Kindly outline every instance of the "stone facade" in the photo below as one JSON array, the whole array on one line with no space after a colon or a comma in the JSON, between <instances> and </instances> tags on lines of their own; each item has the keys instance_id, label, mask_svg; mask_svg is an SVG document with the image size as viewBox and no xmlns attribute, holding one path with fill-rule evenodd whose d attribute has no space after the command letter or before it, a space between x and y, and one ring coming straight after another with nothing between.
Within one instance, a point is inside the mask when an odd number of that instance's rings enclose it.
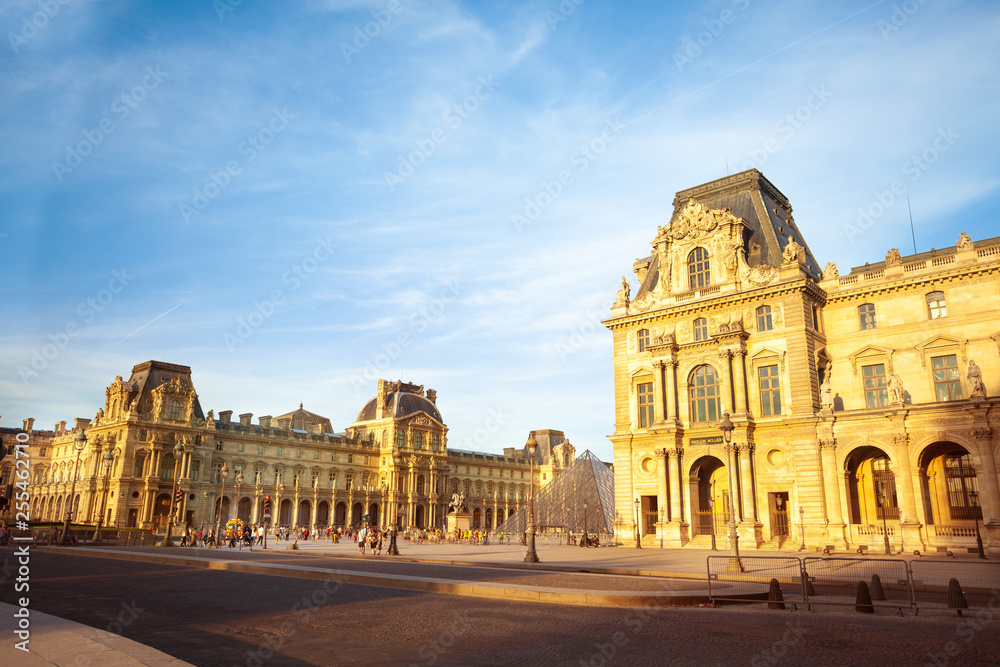
<instances>
[{"instance_id":1,"label":"stone facade","mask_svg":"<svg viewBox=\"0 0 1000 667\"><path fill-rule=\"evenodd\" d=\"M796 225L787 199L755 169L677 193L670 224L656 231L652 254L632 264L640 285L634 299L625 277L607 324L613 335L615 406L614 456L618 529L625 540L639 532L648 546L708 546L713 531L726 547L730 519L737 524L741 547L765 549L804 543L809 547L882 550L886 533L893 549L929 551L974 548L977 522L989 552L1000 553L1000 494L997 469L1000 415L1000 238L974 241L963 233L954 247L908 256L889 249L884 260L841 274L831 261L821 270ZM726 443L719 424L727 412L736 430Z\"/></svg>"},{"instance_id":2,"label":"stone facade","mask_svg":"<svg viewBox=\"0 0 1000 667\"><path fill-rule=\"evenodd\" d=\"M75 522L94 524L102 513L106 527L163 527L171 507L172 494L179 489L181 527L208 528L235 515L251 523L263 522L267 506L271 508L271 523L307 526L357 526L366 514L381 526L396 520L402 527L443 527L451 491L464 488L475 527L492 528L527 503L533 469L536 490L572 462L574 449L560 431L539 431L538 465L531 466L522 446L497 454L447 449L447 428L436 406L436 392L411 384L378 380L378 395L368 403L345 433L335 434L329 419L302 408L276 417L242 414L234 421L232 411L204 414L187 366L150 361L135 366L128 381L119 376L106 388L106 402L93 419L77 419L72 429L60 422L54 431L36 432L28 419L24 429L3 429L4 444L14 443L17 433L29 432L31 519L46 521L62 521L73 486L73 470L77 470ZM88 443L77 459L75 437L83 429ZM7 459L0 471L10 481L13 462ZM110 467L105 462L108 451L112 454ZM220 473L224 465L229 473L224 479Z\"/></svg>"}]
</instances>

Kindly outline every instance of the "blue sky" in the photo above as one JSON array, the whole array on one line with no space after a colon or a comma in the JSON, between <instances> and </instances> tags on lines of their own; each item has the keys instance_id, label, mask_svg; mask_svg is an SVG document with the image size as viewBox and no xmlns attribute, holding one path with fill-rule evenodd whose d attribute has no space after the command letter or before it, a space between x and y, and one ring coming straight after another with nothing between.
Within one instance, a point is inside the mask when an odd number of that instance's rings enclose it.
<instances>
[{"instance_id":1,"label":"blue sky","mask_svg":"<svg viewBox=\"0 0 1000 667\"><path fill-rule=\"evenodd\" d=\"M599 323L634 260L647 254L658 225L667 224L675 191L755 166L791 199L798 225L821 265L834 260L842 270L882 258L891 246L912 253L906 200L890 190L900 180L912 204L918 251L951 245L963 229L975 239L998 236L1000 11L990 2L558 2L313 1L288 6L253 1L144 3L35 0L2 5L0 55L0 292L5 325L0 332L0 412L7 427L34 416L45 429L58 420L94 416L110 380L149 358L189 365L204 408L277 415L303 404L344 430L374 391L378 376L436 388L452 446L490 451L523 444L530 429L560 428L576 446L610 460L613 407L611 336Z\"/></svg>"}]
</instances>

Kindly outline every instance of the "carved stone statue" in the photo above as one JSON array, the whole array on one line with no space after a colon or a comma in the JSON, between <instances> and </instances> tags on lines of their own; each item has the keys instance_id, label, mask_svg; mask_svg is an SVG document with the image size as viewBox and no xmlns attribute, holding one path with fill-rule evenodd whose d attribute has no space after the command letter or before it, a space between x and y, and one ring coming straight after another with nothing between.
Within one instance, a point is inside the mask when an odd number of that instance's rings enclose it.
<instances>
[{"instance_id":1,"label":"carved stone statue","mask_svg":"<svg viewBox=\"0 0 1000 667\"><path fill-rule=\"evenodd\" d=\"M832 386L830 382L830 372L828 369L826 375L820 388L821 400L821 405L824 410L832 410L834 401L833 400L833 393Z\"/></svg>"},{"instance_id":2,"label":"carved stone statue","mask_svg":"<svg viewBox=\"0 0 1000 667\"><path fill-rule=\"evenodd\" d=\"M828 262L824 268L823 277L824 280L835 279L839 277L839 270L834 262Z\"/></svg>"},{"instance_id":3,"label":"carved stone statue","mask_svg":"<svg viewBox=\"0 0 1000 667\"><path fill-rule=\"evenodd\" d=\"M974 361L970 359L968 369L967 378L970 390L970 397L975 398L986 398L986 388L981 376L981 372L979 367Z\"/></svg>"},{"instance_id":4,"label":"carved stone statue","mask_svg":"<svg viewBox=\"0 0 1000 667\"><path fill-rule=\"evenodd\" d=\"M466 497L464 493L453 493L451 503L450 501L449 507L452 512L456 513L464 511L468 511L465 501Z\"/></svg>"},{"instance_id":5,"label":"carved stone statue","mask_svg":"<svg viewBox=\"0 0 1000 667\"><path fill-rule=\"evenodd\" d=\"M630 286L626 277L622 276L621 287L617 293L615 304L621 304L628 305L630 300Z\"/></svg>"},{"instance_id":6,"label":"carved stone statue","mask_svg":"<svg viewBox=\"0 0 1000 667\"><path fill-rule=\"evenodd\" d=\"M895 266L901 264L901 256L897 248L893 248L888 251L886 256L885 263L886 267L890 267Z\"/></svg>"},{"instance_id":7,"label":"carved stone statue","mask_svg":"<svg viewBox=\"0 0 1000 667\"><path fill-rule=\"evenodd\" d=\"M794 239L790 239L783 252L783 262L794 262L801 261L801 256L804 249L803 246L799 245Z\"/></svg>"},{"instance_id":8,"label":"carved stone statue","mask_svg":"<svg viewBox=\"0 0 1000 667\"><path fill-rule=\"evenodd\" d=\"M893 373L889 378L887 384L890 401L891 404L902 404L904 401L904 391L901 379L897 374Z\"/></svg>"},{"instance_id":9,"label":"carved stone statue","mask_svg":"<svg viewBox=\"0 0 1000 667\"><path fill-rule=\"evenodd\" d=\"M972 250L974 246L972 240L966 232L962 231L958 239L956 244L958 252L963 252Z\"/></svg>"}]
</instances>

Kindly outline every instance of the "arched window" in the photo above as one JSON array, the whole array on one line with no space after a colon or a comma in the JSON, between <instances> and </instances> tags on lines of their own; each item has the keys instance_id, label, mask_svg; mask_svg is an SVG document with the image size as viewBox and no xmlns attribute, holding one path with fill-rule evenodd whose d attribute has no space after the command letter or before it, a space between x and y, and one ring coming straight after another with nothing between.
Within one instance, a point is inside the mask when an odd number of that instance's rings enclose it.
<instances>
[{"instance_id":1,"label":"arched window","mask_svg":"<svg viewBox=\"0 0 1000 667\"><path fill-rule=\"evenodd\" d=\"M858 310L861 330L876 329L875 308L874 304L866 303L859 306Z\"/></svg>"},{"instance_id":2,"label":"arched window","mask_svg":"<svg viewBox=\"0 0 1000 667\"><path fill-rule=\"evenodd\" d=\"M899 515L896 487L893 472L888 458L883 457L874 460L872 464L874 488L878 519L899 520Z\"/></svg>"},{"instance_id":3,"label":"arched window","mask_svg":"<svg viewBox=\"0 0 1000 667\"><path fill-rule=\"evenodd\" d=\"M945 475L947 483L949 508L953 519L982 519L982 511L978 501L979 495L978 482L971 458L968 453L956 452L944 458Z\"/></svg>"},{"instance_id":4,"label":"arched window","mask_svg":"<svg viewBox=\"0 0 1000 667\"><path fill-rule=\"evenodd\" d=\"M691 419L692 423L713 422L719 420L720 408L720 390L719 379L712 366L704 365L696 368L692 373L690 379L690 395Z\"/></svg>"},{"instance_id":5,"label":"arched window","mask_svg":"<svg viewBox=\"0 0 1000 667\"><path fill-rule=\"evenodd\" d=\"M939 319L947 316L947 312L944 292L940 291L935 291L926 295L926 299L928 308L928 314L930 319Z\"/></svg>"},{"instance_id":6,"label":"arched window","mask_svg":"<svg viewBox=\"0 0 1000 667\"><path fill-rule=\"evenodd\" d=\"M769 331L773 329L772 310L770 306L766 305L756 309L757 323L757 327L758 331Z\"/></svg>"},{"instance_id":7,"label":"arched window","mask_svg":"<svg viewBox=\"0 0 1000 667\"><path fill-rule=\"evenodd\" d=\"M689 289L693 290L709 286L711 283L711 277L708 251L700 247L695 249L690 253L688 258L689 280Z\"/></svg>"},{"instance_id":8,"label":"arched window","mask_svg":"<svg viewBox=\"0 0 1000 667\"><path fill-rule=\"evenodd\" d=\"M637 334L638 342L638 352L644 352L648 348L649 344L649 329L640 329Z\"/></svg>"},{"instance_id":9,"label":"arched window","mask_svg":"<svg viewBox=\"0 0 1000 667\"><path fill-rule=\"evenodd\" d=\"M180 403L176 400L171 400L168 407L168 419L175 420L179 419L180 415Z\"/></svg>"},{"instance_id":10,"label":"arched window","mask_svg":"<svg viewBox=\"0 0 1000 667\"><path fill-rule=\"evenodd\" d=\"M695 342L708 340L708 326L707 319L703 318L698 318L693 322L694 334Z\"/></svg>"}]
</instances>

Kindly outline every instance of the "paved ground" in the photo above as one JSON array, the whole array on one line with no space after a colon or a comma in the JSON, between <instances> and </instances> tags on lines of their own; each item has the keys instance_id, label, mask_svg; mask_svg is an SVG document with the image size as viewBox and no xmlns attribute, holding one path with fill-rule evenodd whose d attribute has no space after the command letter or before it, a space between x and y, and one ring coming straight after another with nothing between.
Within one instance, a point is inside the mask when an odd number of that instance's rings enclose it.
<instances>
[{"instance_id":1,"label":"paved ground","mask_svg":"<svg viewBox=\"0 0 1000 667\"><path fill-rule=\"evenodd\" d=\"M436 665L653 665L676 664L723 665L853 665L996 664L1000 649L1000 617L993 614L899 618L885 612L874 616L845 612L784 612L739 608L611 609L488 600L316 581L35 552L31 561L31 608L124 636L196 665L317 665L321 664ZM0 601L12 602L16 596L10 577L0 584ZM23 664L10 659L10 636L0 648L0 664ZM288 553L268 557L287 559Z\"/></svg>"}]
</instances>

